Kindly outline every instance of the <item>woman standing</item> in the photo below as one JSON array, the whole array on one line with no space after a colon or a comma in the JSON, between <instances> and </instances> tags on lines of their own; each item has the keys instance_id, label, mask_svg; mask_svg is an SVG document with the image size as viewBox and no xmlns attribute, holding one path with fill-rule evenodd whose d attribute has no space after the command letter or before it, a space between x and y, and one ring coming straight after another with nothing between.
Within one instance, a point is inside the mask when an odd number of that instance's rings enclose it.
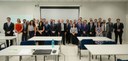
<instances>
[{"instance_id":1,"label":"woman standing","mask_svg":"<svg viewBox=\"0 0 128 61\"><path fill-rule=\"evenodd\" d=\"M95 27L96 36L102 36L102 31L103 33L102 29L101 24L99 21L96 28Z\"/></svg>"},{"instance_id":2,"label":"woman standing","mask_svg":"<svg viewBox=\"0 0 128 61\"><path fill-rule=\"evenodd\" d=\"M35 34L36 36L36 28L35 24L33 20L31 20L28 26L29 38L32 38Z\"/></svg>"},{"instance_id":3,"label":"woman standing","mask_svg":"<svg viewBox=\"0 0 128 61\"><path fill-rule=\"evenodd\" d=\"M44 29L45 31L45 28L42 21L40 21L38 27L37 28L37 32L36 36L44 36L45 34Z\"/></svg>"},{"instance_id":4,"label":"woman standing","mask_svg":"<svg viewBox=\"0 0 128 61\"><path fill-rule=\"evenodd\" d=\"M73 24L70 30L71 36L72 44L74 44L78 45L79 43L78 38L77 40L77 35L78 31L76 26L77 25Z\"/></svg>"},{"instance_id":5,"label":"woman standing","mask_svg":"<svg viewBox=\"0 0 128 61\"><path fill-rule=\"evenodd\" d=\"M14 26L14 27L17 37L18 42L16 43L20 44L22 35L23 25L21 23L20 19L18 17L17 22Z\"/></svg>"}]
</instances>

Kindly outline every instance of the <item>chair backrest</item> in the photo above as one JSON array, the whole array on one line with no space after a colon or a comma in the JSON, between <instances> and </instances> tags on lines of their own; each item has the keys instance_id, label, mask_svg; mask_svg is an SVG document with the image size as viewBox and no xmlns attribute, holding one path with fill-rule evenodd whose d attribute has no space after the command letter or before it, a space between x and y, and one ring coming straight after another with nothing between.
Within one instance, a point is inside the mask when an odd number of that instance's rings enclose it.
<instances>
[{"instance_id":1,"label":"chair backrest","mask_svg":"<svg viewBox=\"0 0 128 61\"><path fill-rule=\"evenodd\" d=\"M117 61L128 61L128 60L125 60L117 59Z\"/></svg>"},{"instance_id":2,"label":"chair backrest","mask_svg":"<svg viewBox=\"0 0 128 61\"><path fill-rule=\"evenodd\" d=\"M34 41L22 41L20 45L36 45L36 42Z\"/></svg>"},{"instance_id":3,"label":"chair backrest","mask_svg":"<svg viewBox=\"0 0 128 61\"><path fill-rule=\"evenodd\" d=\"M101 44L116 44L116 42L112 41L105 41Z\"/></svg>"},{"instance_id":4,"label":"chair backrest","mask_svg":"<svg viewBox=\"0 0 128 61\"><path fill-rule=\"evenodd\" d=\"M80 46L79 48L82 49L88 49L83 45L95 44L95 42L91 39L83 39L82 41L81 39Z\"/></svg>"},{"instance_id":5,"label":"chair backrest","mask_svg":"<svg viewBox=\"0 0 128 61\"><path fill-rule=\"evenodd\" d=\"M51 45L52 44L52 40L46 40L48 41L44 41L44 45ZM54 45L59 45L59 42L61 41L58 41L54 40Z\"/></svg>"}]
</instances>

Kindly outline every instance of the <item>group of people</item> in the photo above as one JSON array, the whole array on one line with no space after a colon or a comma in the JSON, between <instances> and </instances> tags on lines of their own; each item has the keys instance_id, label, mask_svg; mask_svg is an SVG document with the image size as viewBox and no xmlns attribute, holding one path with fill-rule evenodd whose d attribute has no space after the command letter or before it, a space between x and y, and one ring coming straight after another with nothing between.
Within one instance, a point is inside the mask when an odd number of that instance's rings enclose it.
<instances>
[{"instance_id":1,"label":"group of people","mask_svg":"<svg viewBox=\"0 0 128 61\"><path fill-rule=\"evenodd\" d=\"M71 20L67 19L65 24L63 19L60 19L56 21L53 19L52 19L49 21L44 18L39 19L41 20L35 19L28 21L25 19L22 20L23 23L21 23L21 21L18 17L17 22L16 24L15 22L15 24L11 22L11 18L9 17L7 17L7 22L5 23L4 24L3 28L5 32L5 36L13 36L15 32L16 33L17 33L18 36L19 34L18 38L19 42L20 40L23 41L27 41L29 37L30 38L34 36L62 36L62 42L65 46L66 42L67 44L71 43L73 44L77 44L79 43L77 37L78 36L91 36L89 37L101 36L105 37L112 38L112 33L114 30L115 36L115 42L117 43L118 38L119 36L120 44L122 44L122 38L123 30L124 26L122 22L121 24L119 17L117 20L116 18L116 23L112 23L111 20L111 18L108 18L108 23L106 20L102 20L102 18L94 19L90 18L88 23L87 20L82 20L82 16L81 18L80 16L78 20ZM7 46L9 46L9 42L7 39L6 44L7 42ZM11 46L13 43L13 41L11 41ZM20 36L21 35L23 36Z\"/></svg>"}]
</instances>

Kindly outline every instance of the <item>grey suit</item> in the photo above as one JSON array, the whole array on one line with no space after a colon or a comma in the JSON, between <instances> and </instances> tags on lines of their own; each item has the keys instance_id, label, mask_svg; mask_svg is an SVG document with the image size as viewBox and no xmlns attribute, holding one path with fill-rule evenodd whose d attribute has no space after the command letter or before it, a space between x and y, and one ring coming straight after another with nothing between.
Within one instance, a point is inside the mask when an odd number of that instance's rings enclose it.
<instances>
[{"instance_id":1,"label":"grey suit","mask_svg":"<svg viewBox=\"0 0 128 61\"><path fill-rule=\"evenodd\" d=\"M107 22L106 31L107 29L107 37L112 39L113 26L113 24L114 23L110 22L111 23Z\"/></svg>"}]
</instances>

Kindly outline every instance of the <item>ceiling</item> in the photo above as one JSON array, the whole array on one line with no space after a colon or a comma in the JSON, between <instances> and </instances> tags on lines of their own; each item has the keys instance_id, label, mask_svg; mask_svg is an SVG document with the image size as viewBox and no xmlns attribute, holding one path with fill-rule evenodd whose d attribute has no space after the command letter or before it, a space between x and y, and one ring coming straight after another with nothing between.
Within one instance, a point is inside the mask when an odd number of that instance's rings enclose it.
<instances>
[{"instance_id":1,"label":"ceiling","mask_svg":"<svg viewBox=\"0 0 128 61\"><path fill-rule=\"evenodd\" d=\"M128 0L0 0L1 1L70 1L70 2L74 1L78 2L76 1L80 2L87 1L94 2L99 2L99 1L103 2L101 1L106 2L128 2Z\"/></svg>"}]
</instances>

